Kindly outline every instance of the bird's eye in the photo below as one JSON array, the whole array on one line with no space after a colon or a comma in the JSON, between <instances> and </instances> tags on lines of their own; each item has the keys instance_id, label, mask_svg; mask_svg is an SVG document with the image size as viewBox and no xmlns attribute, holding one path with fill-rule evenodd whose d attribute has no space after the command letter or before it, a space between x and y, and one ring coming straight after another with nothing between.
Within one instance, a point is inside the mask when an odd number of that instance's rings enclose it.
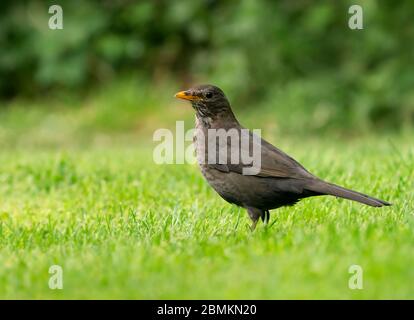
<instances>
[{"instance_id":1,"label":"bird's eye","mask_svg":"<svg viewBox=\"0 0 414 320\"><path fill-rule=\"evenodd\" d=\"M213 94L214 93L208 92L205 94L206 98L212 98Z\"/></svg>"}]
</instances>

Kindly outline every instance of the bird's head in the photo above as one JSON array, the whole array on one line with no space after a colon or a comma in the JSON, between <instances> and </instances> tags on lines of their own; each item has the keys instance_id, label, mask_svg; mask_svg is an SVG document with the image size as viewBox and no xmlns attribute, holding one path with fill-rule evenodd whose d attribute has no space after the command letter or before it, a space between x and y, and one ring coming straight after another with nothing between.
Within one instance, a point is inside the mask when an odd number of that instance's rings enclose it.
<instances>
[{"instance_id":1,"label":"bird's head","mask_svg":"<svg viewBox=\"0 0 414 320\"><path fill-rule=\"evenodd\" d=\"M178 92L174 97L178 98L191 101L193 107L196 111L198 116L203 117L208 117L215 118L220 115L233 115L229 102L225 95L221 89L215 86L211 85L200 85L191 88L187 90Z\"/></svg>"}]
</instances>

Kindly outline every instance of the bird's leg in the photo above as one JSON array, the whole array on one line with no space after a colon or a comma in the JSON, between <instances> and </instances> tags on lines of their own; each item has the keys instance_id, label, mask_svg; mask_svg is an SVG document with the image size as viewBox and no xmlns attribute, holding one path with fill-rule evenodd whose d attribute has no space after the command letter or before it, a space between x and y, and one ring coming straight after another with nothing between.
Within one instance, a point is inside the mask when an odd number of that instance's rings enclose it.
<instances>
[{"instance_id":1,"label":"bird's leg","mask_svg":"<svg viewBox=\"0 0 414 320\"><path fill-rule=\"evenodd\" d=\"M261 212L261 218L264 224L265 223L267 225L270 219L270 215L269 210L265 210Z\"/></svg>"},{"instance_id":2,"label":"bird's leg","mask_svg":"<svg viewBox=\"0 0 414 320\"><path fill-rule=\"evenodd\" d=\"M251 231L254 231L256 227L257 223L259 219L255 220L254 219L250 227Z\"/></svg>"},{"instance_id":3,"label":"bird's leg","mask_svg":"<svg viewBox=\"0 0 414 320\"><path fill-rule=\"evenodd\" d=\"M256 227L258 221L260 217L262 217L264 213L262 210L255 208L249 207L245 208L247 209L249 216L252 221L251 230L254 231Z\"/></svg>"},{"instance_id":4,"label":"bird's leg","mask_svg":"<svg viewBox=\"0 0 414 320\"><path fill-rule=\"evenodd\" d=\"M265 210L265 215L264 222L267 226L268 225L270 218L270 214L269 210Z\"/></svg>"}]
</instances>

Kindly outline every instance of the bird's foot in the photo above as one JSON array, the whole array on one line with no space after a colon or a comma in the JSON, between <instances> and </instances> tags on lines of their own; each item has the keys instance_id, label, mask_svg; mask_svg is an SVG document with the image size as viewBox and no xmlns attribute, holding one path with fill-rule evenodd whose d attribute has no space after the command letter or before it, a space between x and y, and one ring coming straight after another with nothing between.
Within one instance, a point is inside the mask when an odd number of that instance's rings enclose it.
<instances>
[{"instance_id":1,"label":"bird's foot","mask_svg":"<svg viewBox=\"0 0 414 320\"><path fill-rule=\"evenodd\" d=\"M258 220L254 221L253 221L250 227L250 230L253 232L255 229L257 225Z\"/></svg>"},{"instance_id":2,"label":"bird's foot","mask_svg":"<svg viewBox=\"0 0 414 320\"><path fill-rule=\"evenodd\" d=\"M246 207L247 210L250 218L252 220L252 224L250 228L253 232L255 230L257 223L260 218L264 221L265 221L266 215L266 211L264 211L260 209L252 207Z\"/></svg>"}]
</instances>

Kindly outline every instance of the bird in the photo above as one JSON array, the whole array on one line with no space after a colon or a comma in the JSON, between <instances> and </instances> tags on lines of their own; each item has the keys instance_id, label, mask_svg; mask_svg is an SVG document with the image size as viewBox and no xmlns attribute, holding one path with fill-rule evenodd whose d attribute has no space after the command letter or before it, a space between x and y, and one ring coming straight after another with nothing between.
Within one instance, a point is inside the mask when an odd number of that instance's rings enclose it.
<instances>
[{"instance_id":1,"label":"bird","mask_svg":"<svg viewBox=\"0 0 414 320\"><path fill-rule=\"evenodd\" d=\"M177 93L174 97L190 101L195 112L196 121L193 142L197 160L203 176L211 187L225 200L230 203L246 209L252 222L250 228L254 230L260 218L267 225L270 218L270 211L284 206L292 206L302 199L315 196L329 195L359 202L369 206L376 207L391 206L389 202L360 193L323 180L312 174L297 161L273 145L242 126L237 119L225 94L219 87L205 83ZM252 173L246 174L247 169L253 165L241 161L242 157L248 158L254 147L259 147L260 166ZM244 144L239 141L233 142L228 138L217 141L217 136L213 135L209 136L210 132L231 132L239 134L239 139L244 137L248 138L249 142ZM240 161L233 161L232 156Z\"/></svg>"}]
</instances>

